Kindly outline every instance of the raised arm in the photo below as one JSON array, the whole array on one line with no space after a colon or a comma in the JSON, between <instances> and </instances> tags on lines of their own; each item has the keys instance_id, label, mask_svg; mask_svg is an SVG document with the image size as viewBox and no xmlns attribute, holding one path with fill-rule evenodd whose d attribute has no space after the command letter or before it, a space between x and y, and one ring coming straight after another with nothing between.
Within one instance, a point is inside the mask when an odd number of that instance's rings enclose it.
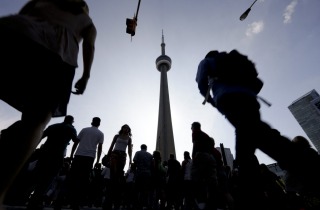
<instances>
[{"instance_id":1,"label":"raised arm","mask_svg":"<svg viewBox=\"0 0 320 210\"><path fill-rule=\"evenodd\" d=\"M76 91L72 93L79 95L79 94L83 94L86 88L88 80L89 80L91 71L91 67L94 59L95 47L95 42L97 33L96 28L93 23L91 25L84 30L83 37L82 48L83 50L82 55L83 53L83 70L82 77L75 83L75 87Z\"/></svg>"}]
</instances>

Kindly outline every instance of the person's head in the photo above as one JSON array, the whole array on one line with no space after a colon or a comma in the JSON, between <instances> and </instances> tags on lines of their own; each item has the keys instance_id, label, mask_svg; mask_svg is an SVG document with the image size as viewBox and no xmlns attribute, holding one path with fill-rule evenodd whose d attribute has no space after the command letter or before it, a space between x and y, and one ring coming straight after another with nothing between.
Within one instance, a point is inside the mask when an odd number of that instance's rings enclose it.
<instances>
[{"instance_id":1,"label":"person's head","mask_svg":"<svg viewBox=\"0 0 320 210\"><path fill-rule=\"evenodd\" d=\"M201 124L198 122L193 122L191 126L191 129L194 130L201 130Z\"/></svg>"},{"instance_id":2,"label":"person's head","mask_svg":"<svg viewBox=\"0 0 320 210\"><path fill-rule=\"evenodd\" d=\"M74 121L74 117L70 115L67 115L66 117L65 115L64 122L69 124L73 124Z\"/></svg>"},{"instance_id":3,"label":"person's head","mask_svg":"<svg viewBox=\"0 0 320 210\"><path fill-rule=\"evenodd\" d=\"M184 159L191 159L190 154L188 151L185 151L184 154Z\"/></svg>"},{"instance_id":4,"label":"person's head","mask_svg":"<svg viewBox=\"0 0 320 210\"><path fill-rule=\"evenodd\" d=\"M175 155L172 153L170 153L169 158L170 159L175 159Z\"/></svg>"},{"instance_id":5,"label":"person's head","mask_svg":"<svg viewBox=\"0 0 320 210\"><path fill-rule=\"evenodd\" d=\"M100 125L101 119L98 117L94 117L92 120L92 121L91 125L97 127L101 126Z\"/></svg>"},{"instance_id":6,"label":"person's head","mask_svg":"<svg viewBox=\"0 0 320 210\"><path fill-rule=\"evenodd\" d=\"M213 145L215 148L215 142L214 138L210 137L211 141L212 139Z\"/></svg>"},{"instance_id":7,"label":"person's head","mask_svg":"<svg viewBox=\"0 0 320 210\"><path fill-rule=\"evenodd\" d=\"M205 58L212 58L218 55L220 53L218 51L214 50L213 51L209 51L206 55Z\"/></svg>"},{"instance_id":8,"label":"person's head","mask_svg":"<svg viewBox=\"0 0 320 210\"><path fill-rule=\"evenodd\" d=\"M160 160L161 162L161 155L160 151L156 150L153 152L153 158L156 160Z\"/></svg>"},{"instance_id":9,"label":"person's head","mask_svg":"<svg viewBox=\"0 0 320 210\"><path fill-rule=\"evenodd\" d=\"M78 15L76 14L85 13L89 14L89 8L87 4L84 0L60 0L55 2L59 7L72 13Z\"/></svg>"},{"instance_id":10,"label":"person's head","mask_svg":"<svg viewBox=\"0 0 320 210\"><path fill-rule=\"evenodd\" d=\"M309 142L305 137L301 136L297 136L293 138L292 141L294 144L298 145L299 148L310 148L311 146Z\"/></svg>"},{"instance_id":11,"label":"person's head","mask_svg":"<svg viewBox=\"0 0 320 210\"><path fill-rule=\"evenodd\" d=\"M147 150L147 145L143 144L140 146L141 150Z\"/></svg>"},{"instance_id":12,"label":"person's head","mask_svg":"<svg viewBox=\"0 0 320 210\"><path fill-rule=\"evenodd\" d=\"M121 127L121 131L120 129L119 134L127 134L130 138L132 136L131 129L127 124L125 124Z\"/></svg>"}]
</instances>

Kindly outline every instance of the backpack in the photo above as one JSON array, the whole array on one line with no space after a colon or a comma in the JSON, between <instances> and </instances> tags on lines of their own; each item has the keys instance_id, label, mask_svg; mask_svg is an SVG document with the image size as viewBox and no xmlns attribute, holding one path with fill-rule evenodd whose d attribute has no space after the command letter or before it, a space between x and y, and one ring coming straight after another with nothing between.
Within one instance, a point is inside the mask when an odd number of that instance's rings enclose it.
<instances>
[{"instance_id":1,"label":"backpack","mask_svg":"<svg viewBox=\"0 0 320 210\"><path fill-rule=\"evenodd\" d=\"M257 94L259 93L263 86L263 81L258 77L258 73L255 67L255 65L252 61L248 59L248 57L240 53L236 50L233 50L228 53L224 52L210 51L214 54L209 54L205 57L214 57L215 61L215 66L213 70L209 71L209 76L217 80L222 81L226 83L235 85L239 85L250 88L252 90Z\"/></svg>"}]
</instances>

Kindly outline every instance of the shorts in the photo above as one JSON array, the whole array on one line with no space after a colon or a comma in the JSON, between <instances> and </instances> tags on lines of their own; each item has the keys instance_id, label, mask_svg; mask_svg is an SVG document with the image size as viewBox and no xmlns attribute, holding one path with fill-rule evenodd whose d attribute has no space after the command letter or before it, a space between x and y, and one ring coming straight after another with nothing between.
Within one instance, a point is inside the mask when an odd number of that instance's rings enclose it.
<instances>
[{"instance_id":1,"label":"shorts","mask_svg":"<svg viewBox=\"0 0 320 210\"><path fill-rule=\"evenodd\" d=\"M50 109L52 112L52 117L58 117L67 115L67 107L69 102L75 71L75 67L63 62L61 58L56 54L28 38L23 36L1 26L0 31L0 99L19 111L23 113L26 108L43 108L44 111Z\"/></svg>"}]
</instances>

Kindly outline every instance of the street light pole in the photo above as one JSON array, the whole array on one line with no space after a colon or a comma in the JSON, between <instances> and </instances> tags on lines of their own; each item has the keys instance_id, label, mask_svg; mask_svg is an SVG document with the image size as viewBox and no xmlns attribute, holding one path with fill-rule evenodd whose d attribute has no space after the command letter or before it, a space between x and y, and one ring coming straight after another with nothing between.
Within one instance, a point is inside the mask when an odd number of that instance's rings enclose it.
<instances>
[{"instance_id":1,"label":"street light pole","mask_svg":"<svg viewBox=\"0 0 320 210\"><path fill-rule=\"evenodd\" d=\"M246 18L251 10L251 7L255 4L257 0L255 0L247 10L241 15L239 19L242 21Z\"/></svg>"}]
</instances>

